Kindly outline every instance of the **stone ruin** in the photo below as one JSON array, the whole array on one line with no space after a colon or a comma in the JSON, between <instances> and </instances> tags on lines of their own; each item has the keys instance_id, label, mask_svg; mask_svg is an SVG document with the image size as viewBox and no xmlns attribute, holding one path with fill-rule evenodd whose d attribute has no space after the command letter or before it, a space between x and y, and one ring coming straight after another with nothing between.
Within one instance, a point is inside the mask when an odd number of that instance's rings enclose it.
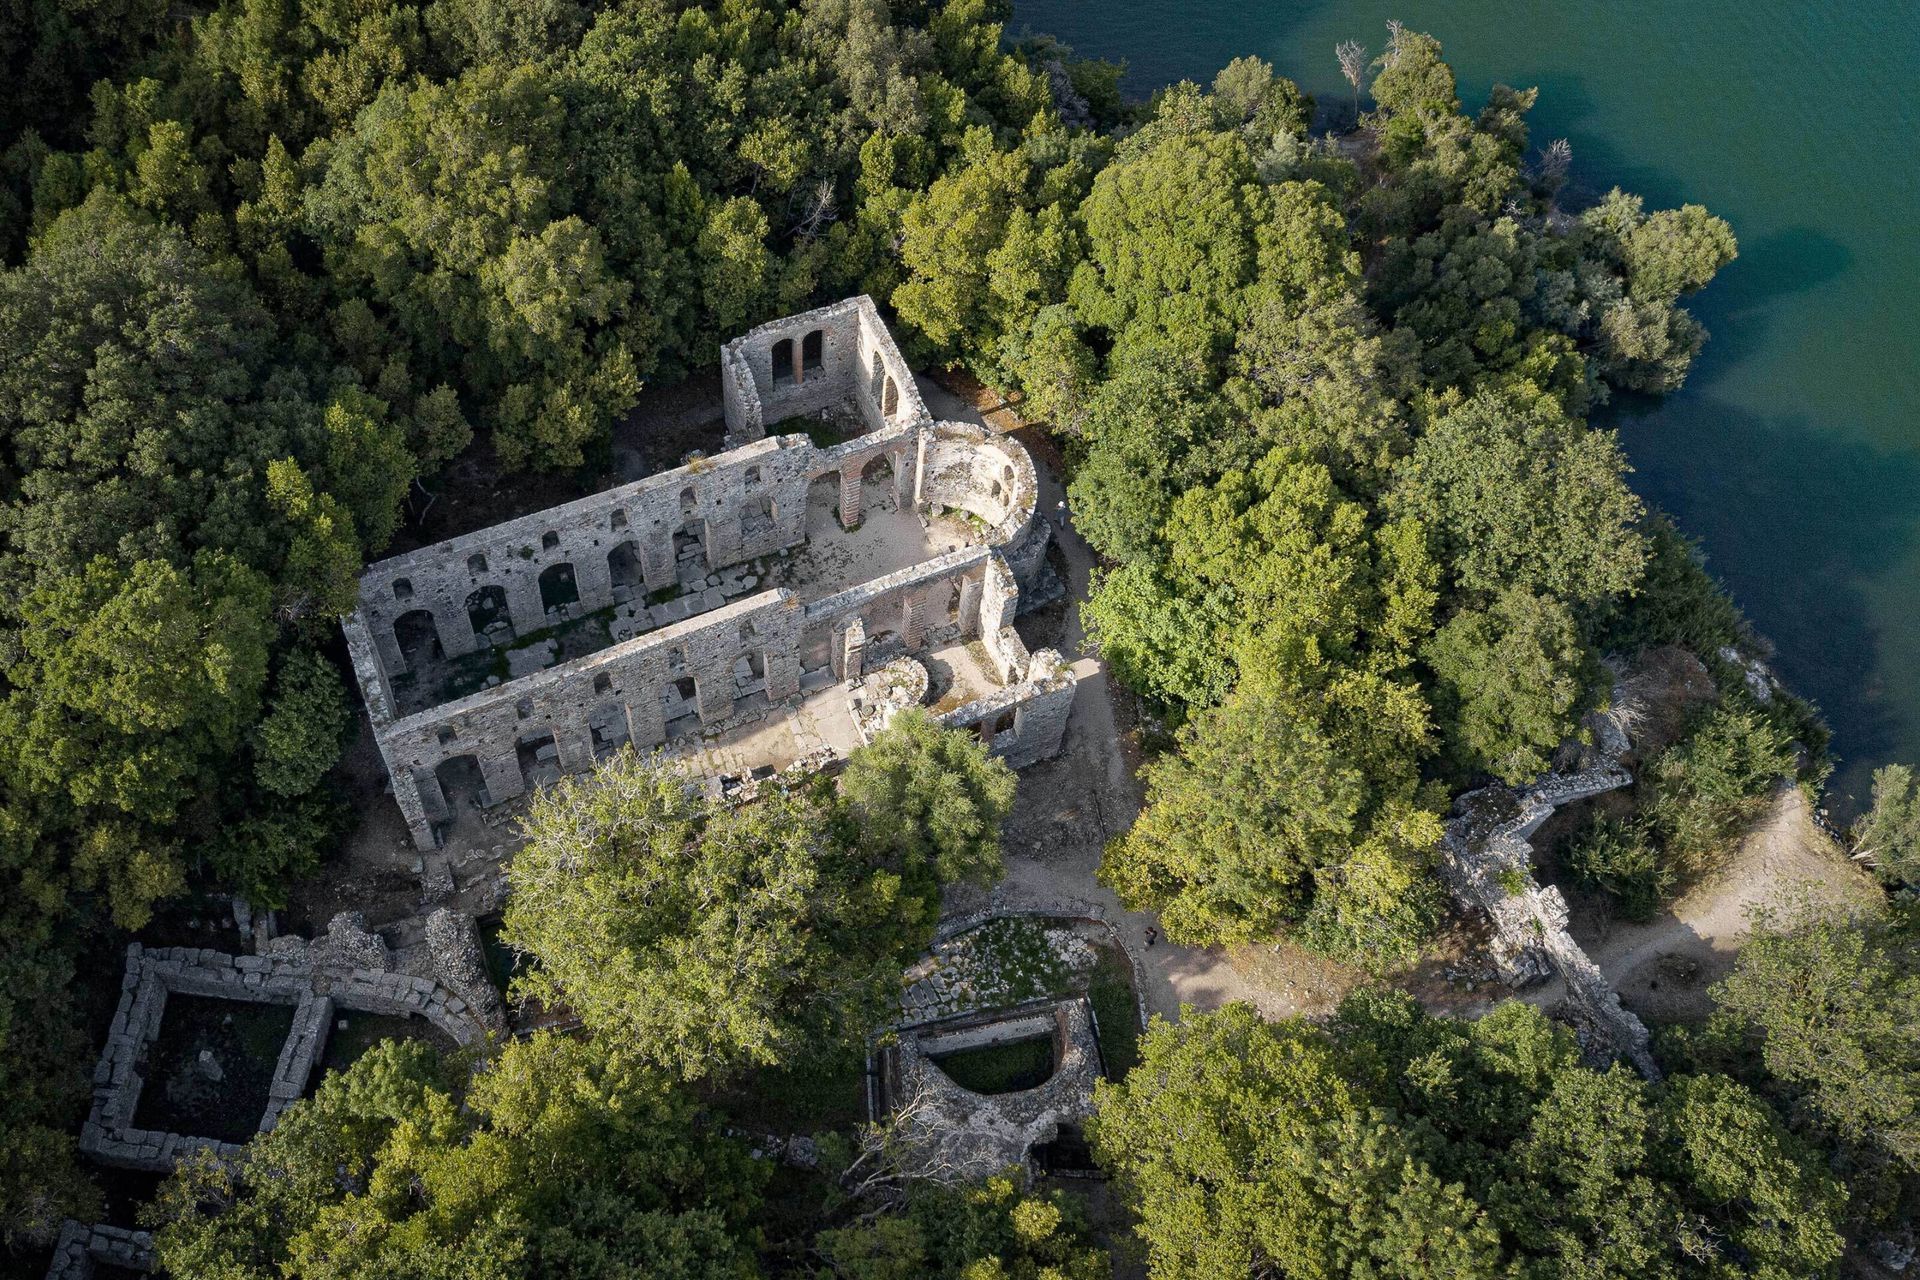
<instances>
[{"instance_id":1,"label":"stone ruin","mask_svg":"<svg viewBox=\"0 0 1920 1280\"><path fill-rule=\"evenodd\" d=\"M1503 980L1517 989L1558 975L1565 986L1565 1010L1591 1057L1626 1060L1651 1081L1662 1075L1649 1049L1649 1031L1636 1015L1624 1008L1609 982L1568 931L1569 909L1557 886L1542 887L1534 877L1531 837L1557 808L1628 785L1633 777L1620 763L1632 747L1626 729L1634 714L1625 684L1615 683L1612 711L1588 717L1595 744L1587 769L1549 774L1521 789L1495 785L1460 796L1439 849L1442 878L1460 906L1482 913L1491 925L1490 955Z\"/></svg>"},{"instance_id":2,"label":"stone ruin","mask_svg":"<svg viewBox=\"0 0 1920 1280\"><path fill-rule=\"evenodd\" d=\"M879 1056L877 1109L894 1117L902 1144L918 1175L942 1181L972 1180L1029 1164L1034 1146L1055 1140L1063 1125L1079 1123L1093 1115L1093 1090L1102 1068L1093 1014L1087 998L1075 997L903 1028ZM1047 1036L1053 1043L1053 1072L1046 1081L1033 1088L988 1096L962 1087L947 1075L933 1058L966 1049L1011 1043Z\"/></svg>"},{"instance_id":3,"label":"stone ruin","mask_svg":"<svg viewBox=\"0 0 1920 1280\"><path fill-rule=\"evenodd\" d=\"M63 1224L44 1280L92 1280L100 1267L110 1267L129 1272L149 1273L155 1270L150 1233L101 1224L91 1225L68 1219Z\"/></svg>"},{"instance_id":4,"label":"stone ruin","mask_svg":"<svg viewBox=\"0 0 1920 1280\"><path fill-rule=\"evenodd\" d=\"M326 935L310 942L297 938L276 938L262 955L233 955L191 947L148 948L137 942L129 944L122 994L94 1075L94 1096L79 1144L82 1151L106 1164L157 1172L170 1171L180 1158L202 1149L233 1158L244 1150L239 1144L193 1135L136 1128L135 1117L144 1085L143 1064L162 1024L170 994L293 1006L292 1028L279 1051L258 1129L272 1130L281 1112L304 1093L339 1009L422 1018L461 1045L477 1045L498 1028L498 991L492 991L492 1008L471 1004L473 974L458 966L451 982L395 970L387 945L355 912L335 917ZM456 966L475 959L457 939L458 928L443 920L439 931Z\"/></svg>"},{"instance_id":5,"label":"stone ruin","mask_svg":"<svg viewBox=\"0 0 1920 1280\"><path fill-rule=\"evenodd\" d=\"M431 851L457 816L449 789L486 808L518 797L548 774L585 771L621 747L666 750L722 735L837 693L846 719L849 687L878 665L946 645L979 677L966 699L936 718L974 731L1015 768L1058 753L1076 680L1056 651L1029 653L1012 625L1016 610L1050 579L1045 555L1050 536L1032 460L1021 444L970 423L933 422L872 300L862 296L758 327L720 349L728 450L614 489L377 563L362 575L358 607L342 626L393 792L417 848ZM766 435L771 426L805 415L837 417L852 433L838 444L817 445L808 434ZM915 521L859 543L864 518L876 502ZM839 548L840 569L806 552L829 541ZM846 564L881 570L847 581ZM439 661L461 670L441 684ZM606 644L586 649L604 625Z\"/></svg>"}]
</instances>

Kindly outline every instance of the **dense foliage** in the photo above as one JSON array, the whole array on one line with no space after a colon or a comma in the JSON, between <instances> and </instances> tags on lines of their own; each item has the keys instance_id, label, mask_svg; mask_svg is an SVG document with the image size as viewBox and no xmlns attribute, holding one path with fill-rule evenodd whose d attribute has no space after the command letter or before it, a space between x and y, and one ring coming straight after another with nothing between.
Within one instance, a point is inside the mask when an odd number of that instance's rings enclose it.
<instances>
[{"instance_id":1,"label":"dense foliage","mask_svg":"<svg viewBox=\"0 0 1920 1280\"><path fill-rule=\"evenodd\" d=\"M1229 1275L1425 1277L1811 1277L1829 1273L1843 1246L1838 1227L1846 1190L1758 1096L1724 1075L1677 1076L1655 1087L1619 1066L1603 1074L1582 1066L1571 1034L1517 1001L1474 1023L1429 1017L1406 995L1366 994L1349 999L1326 1029L1299 1019L1269 1025L1243 1005L1154 1028L1143 1044L1143 1063L1118 1084L1102 1084L1093 1145L1134 1207L1155 1280Z\"/></svg>"},{"instance_id":2,"label":"dense foliage","mask_svg":"<svg viewBox=\"0 0 1920 1280\"><path fill-rule=\"evenodd\" d=\"M1710 658L1744 632L1684 541L1633 498L1618 442L1584 420L1611 392L1676 389L1706 335L1680 304L1735 255L1731 230L1700 207L1653 211L1618 190L1580 211L1563 205L1564 153L1528 151L1529 92L1500 87L1469 117L1436 40L1395 26L1353 134L1311 137L1312 103L1256 58L1128 109L1116 73L1040 39L1005 45L997 0L279 0L29 2L0 14L0 401L0 1236L39 1236L98 1202L70 1158L85 1053L67 994L75 953L189 888L237 889L270 906L326 851L342 820L329 780L352 721L331 622L446 466L594 470L643 386L708 366L715 341L770 316L862 290L893 310L914 361L955 360L1016 395L1067 447L1076 525L1106 561L1082 613L1110 665L1177 728L1147 772L1147 809L1107 853L1105 879L1182 942L1249 942L1286 929L1325 954L1384 970L1416 957L1440 913L1429 861L1450 789L1535 774L1601 693L1600 654L1678 642ZM507 1044L480 1072L409 1043L386 1043L289 1110L238 1167L189 1166L154 1206L162 1264L175 1276L751 1275L765 1172L690 1099L757 1067L844 1055L894 1003L901 961L925 944L945 885L994 879L1012 780L975 742L909 716L851 762L842 784L719 807L631 757L535 797L505 930L533 959L520 993L576 1012L593 1038ZM1138 1215L1156 1275L1803 1276L1831 1267L1844 1192L1804 1144L1820 1143L1885 1217L1913 1170L1912 935L1806 924L1756 943L1722 991L1724 1015L1689 1048L1703 1069L1656 1086L1581 1066L1569 1037L1520 1007L1471 1025L1424 1018L1403 998L1356 999L1330 1028L1262 1025L1238 1008L1153 1033L1141 1069L1102 1092L1097 1146ZM1818 733L1797 704L1724 700L1646 770L1638 815L1585 838L1573 869L1644 909L1699 865ZM822 1273L1092 1280L1108 1268L1069 1209L1003 1182L914 1190L799 1236ZM1913 780L1889 774L1864 834L1890 878L1913 880Z\"/></svg>"},{"instance_id":3,"label":"dense foliage","mask_svg":"<svg viewBox=\"0 0 1920 1280\"><path fill-rule=\"evenodd\" d=\"M1703 1029L1674 1036L1675 1056L1739 1075L1774 1097L1808 1139L1828 1151L1853 1190L1852 1214L1864 1222L1908 1222L1920 1207L1920 1046L1912 1032L1920 1013L1920 920L1911 901L1897 899L1892 911L1850 919L1806 908L1781 916L1764 915L1738 957L1733 973L1714 988L1716 1012Z\"/></svg>"},{"instance_id":4,"label":"dense foliage","mask_svg":"<svg viewBox=\"0 0 1920 1280\"><path fill-rule=\"evenodd\" d=\"M1012 800L1011 772L966 734L908 715L852 756L843 796L827 782L734 805L690 795L679 772L628 751L604 764L589 781L567 779L536 794L525 821L526 842L511 861L504 938L537 961L517 985L520 993L573 1011L599 1039L691 1081L855 1045L897 1005L901 966L929 942L945 884L998 873L1000 827Z\"/></svg>"},{"instance_id":5,"label":"dense foliage","mask_svg":"<svg viewBox=\"0 0 1920 1280\"><path fill-rule=\"evenodd\" d=\"M151 1210L158 1262L178 1280L244 1280L291 1275L318 1277L601 1277L618 1274L673 1274L716 1279L754 1275L750 1216L763 1175L737 1144L712 1131L666 1083L585 1043L544 1035L506 1045L467 1086L458 1062L443 1059L418 1041L390 1040L376 1045L349 1072L330 1074L313 1096L288 1109L274 1130L255 1139L237 1168L207 1157L188 1164L168 1182Z\"/></svg>"},{"instance_id":6,"label":"dense foliage","mask_svg":"<svg viewBox=\"0 0 1920 1280\"><path fill-rule=\"evenodd\" d=\"M621 1L406 0L388 5L31 1L0 13L0 47L14 73L0 93L0 710L0 934L21 980L0 1007L0 1146L8 1153L3 1232L48 1233L77 1183L58 1160L79 1090L77 1055L41 1029L71 1021L59 991L72 953L108 922L133 929L184 888L237 889L270 906L330 847L342 817L327 780L350 722L331 620L352 602L356 572L394 537L408 495L465 450L490 467L569 467L606 456L610 430L644 383L706 366L719 337L814 300L867 289L885 301L908 274L899 248L908 205L972 153L1025 146L1055 178L1030 195L1071 210L1102 147L1053 110L1052 71L1085 121L1118 110L1111 70L1003 51L996 8L980 0L888 5L882 0ZM1058 281L1005 288L1044 298Z\"/></svg>"}]
</instances>

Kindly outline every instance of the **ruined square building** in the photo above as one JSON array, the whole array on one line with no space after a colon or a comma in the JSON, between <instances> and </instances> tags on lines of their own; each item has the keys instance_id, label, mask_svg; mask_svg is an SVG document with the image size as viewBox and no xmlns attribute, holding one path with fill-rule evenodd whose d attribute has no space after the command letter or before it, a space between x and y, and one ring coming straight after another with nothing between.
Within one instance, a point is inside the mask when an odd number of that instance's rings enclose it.
<instances>
[{"instance_id":1,"label":"ruined square building","mask_svg":"<svg viewBox=\"0 0 1920 1280\"><path fill-rule=\"evenodd\" d=\"M624 746L765 773L844 755L885 721L875 706L922 700L943 724L972 730L1016 768L1060 750L1075 680L1055 650L1028 651L1012 625L1017 608L1052 577L1033 461L1020 443L972 424L933 421L871 299L859 297L760 326L720 348L727 451L604 492L379 562L361 576L358 608L342 626L395 798L419 849L435 848L462 803L495 806L560 773L579 772Z\"/></svg>"}]
</instances>

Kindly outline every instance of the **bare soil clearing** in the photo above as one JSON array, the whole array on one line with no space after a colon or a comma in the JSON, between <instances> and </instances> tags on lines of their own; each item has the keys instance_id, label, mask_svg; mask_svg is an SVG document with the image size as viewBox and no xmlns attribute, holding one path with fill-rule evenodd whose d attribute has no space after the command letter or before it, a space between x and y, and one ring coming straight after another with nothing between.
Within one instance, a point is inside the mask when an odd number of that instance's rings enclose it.
<instances>
[{"instance_id":1,"label":"bare soil clearing","mask_svg":"<svg viewBox=\"0 0 1920 1280\"><path fill-rule=\"evenodd\" d=\"M1882 898L1876 884L1814 822L1810 803L1799 788L1782 784L1761 817L1722 866L1699 881L1657 918L1642 925L1609 920L1601 905L1583 897L1573 902L1572 932L1617 989L1625 1005L1651 1022L1698 1021L1712 1011L1707 988L1730 971L1756 908L1787 909L1802 901L1840 911L1868 909ZM1554 995L1557 983L1527 993L1536 1003Z\"/></svg>"}]
</instances>

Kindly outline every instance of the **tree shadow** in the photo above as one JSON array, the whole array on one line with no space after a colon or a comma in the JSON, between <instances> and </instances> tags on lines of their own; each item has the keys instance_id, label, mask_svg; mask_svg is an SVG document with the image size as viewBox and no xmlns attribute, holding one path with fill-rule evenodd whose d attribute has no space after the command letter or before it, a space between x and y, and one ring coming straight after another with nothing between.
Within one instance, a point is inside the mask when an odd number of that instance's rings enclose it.
<instances>
[{"instance_id":1,"label":"tree shadow","mask_svg":"<svg viewBox=\"0 0 1920 1280\"><path fill-rule=\"evenodd\" d=\"M1690 395L1685 404L1625 398L1606 412L1604 425L1616 426L1635 468L1634 488L1708 548L1710 570L1724 581L1754 626L1776 646L1775 668L1796 692L1817 702L1835 733L1834 752L1845 764L1835 777L1836 798L1863 797L1865 773L1920 737L1916 713L1894 701L1883 688L1885 661L1915 661L1907 636L1882 635L1869 610L1869 584L1909 554L1920 539L1920 455L1881 451L1822 430L1799 416L1766 418L1711 398Z\"/></svg>"}]
</instances>

